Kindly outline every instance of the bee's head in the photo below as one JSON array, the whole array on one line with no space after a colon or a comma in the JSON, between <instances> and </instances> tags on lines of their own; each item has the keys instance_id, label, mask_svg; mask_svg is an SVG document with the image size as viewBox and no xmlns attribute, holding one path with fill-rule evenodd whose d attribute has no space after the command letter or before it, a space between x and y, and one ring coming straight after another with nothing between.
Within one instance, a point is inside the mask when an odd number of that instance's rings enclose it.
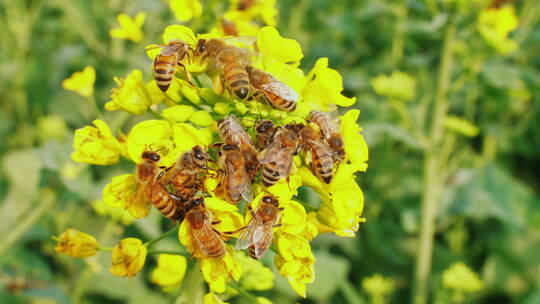
<instances>
[{"instance_id":1,"label":"bee's head","mask_svg":"<svg viewBox=\"0 0 540 304\"><path fill-rule=\"evenodd\" d=\"M274 126L273 122L269 120L262 120L257 124L256 129L257 133L261 133L261 134L266 132Z\"/></svg>"},{"instance_id":2,"label":"bee's head","mask_svg":"<svg viewBox=\"0 0 540 304\"><path fill-rule=\"evenodd\" d=\"M148 150L142 153L142 159L154 162L158 162L160 160L160 156L157 152Z\"/></svg>"},{"instance_id":3,"label":"bee's head","mask_svg":"<svg viewBox=\"0 0 540 304\"><path fill-rule=\"evenodd\" d=\"M198 146L195 146L192 150L192 155L194 160L196 164L203 168L207 168L206 163L207 162L209 158L208 154L204 151L202 147Z\"/></svg>"},{"instance_id":4,"label":"bee's head","mask_svg":"<svg viewBox=\"0 0 540 304\"><path fill-rule=\"evenodd\" d=\"M279 206L279 204L278 200L274 197L270 195L266 195L262 198L262 202L269 204L271 204L277 207Z\"/></svg>"}]
</instances>

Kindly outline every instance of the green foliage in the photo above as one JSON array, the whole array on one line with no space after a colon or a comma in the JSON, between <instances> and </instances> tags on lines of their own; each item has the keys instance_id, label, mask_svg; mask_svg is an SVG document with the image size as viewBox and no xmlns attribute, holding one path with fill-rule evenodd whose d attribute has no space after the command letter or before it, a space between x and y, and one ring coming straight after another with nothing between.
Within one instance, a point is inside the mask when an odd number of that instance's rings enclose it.
<instances>
[{"instance_id":1,"label":"green foliage","mask_svg":"<svg viewBox=\"0 0 540 304\"><path fill-rule=\"evenodd\" d=\"M371 298L361 288L362 280L379 273L396 281L391 303L406 303L411 299L422 218L421 202L426 190L425 160L435 154L439 170L433 183L440 188L437 199L434 233L433 260L429 278L430 303L538 303L540 299L540 173L540 100L535 92L540 92L540 4L534 0L524 0L514 5L520 26L508 36L520 45L516 51L501 55L485 41L477 29L477 17L486 1L351 1L279 1L279 29L284 37L294 37L303 45L305 68L312 67L317 57L328 57L330 66L343 74L346 96L357 96L361 124L370 149L369 170L359 180L365 192L365 219L355 240L345 240L325 234L313 243L317 264L317 278L302 303L363 303ZM149 76L151 67L143 46L157 42L165 25L176 23L165 1L79 1L8 0L0 3L0 155L2 166L0 180L0 303L171 303L181 292L165 293L150 283L145 272L132 279L116 278L107 272L109 259L99 255L83 261L55 254L50 237L71 227L94 234L100 242L117 243L122 233L149 239L167 230L169 223L156 214L126 227L94 213L91 203L101 197L101 190L111 177L134 169L123 162L112 169L71 163L71 138L47 139L39 132L38 123L42 117L55 115L64 119L70 132L92 122L95 109L89 100L61 88L61 81L90 64L96 68L95 100L100 110L108 100L113 76L124 76L137 67ZM445 130L435 151L430 135L436 120L434 104L439 90L439 67L448 26L455 26L453 61L448 90L442 98L448 103L448 114L463 117L479 128L480 134L471 138ZM442 285L442 272L459 260L478 273L485 287L479 292L459 297ZM415 92L407 102L377 94L371 83L379 75L390 75L398 70L416 78ZM141 10L147 12L141 44L110 38L107 31L116 26L116 15L123 12L133 15ZM196 30L212 26L217 12L222 10L219 0L205 2L203 16L189 25ZM274 290L258 294L281 304L299 301L278 278ZM103 113L113 131L128 129L139 120L123 113ZM247 303L245 299L237 296L231 303Z\"/></svg>"}]
</instances>

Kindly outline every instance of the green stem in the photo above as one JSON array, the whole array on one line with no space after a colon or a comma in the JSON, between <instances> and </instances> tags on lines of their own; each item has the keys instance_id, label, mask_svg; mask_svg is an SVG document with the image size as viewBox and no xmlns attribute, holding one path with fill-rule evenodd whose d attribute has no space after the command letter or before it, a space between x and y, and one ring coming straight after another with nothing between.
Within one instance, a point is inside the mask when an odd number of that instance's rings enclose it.
<instances>
[{"instance_id":1,"label":"green stem","mask_svg":"<svg viewBox=\"0 0 540 304\"><path fill-rule=\"evenodd\" d=\"M421 227L419 245L417 253L412 296L412 303L417 304L422 304L428 302L428 284L432 261L432 253L434 238L436 213L442 188L442 184L440 168L440 149L442 144L443 134L443 122L448 110L448 104L447 95L451 76L453 61L453 48L455 36L455 24L450 20L446 28L438 76L436 93L434 103L434 110L428 149L424 151L424 164L422 202L421 215Z\"/></svg>"},{"instance_id":2,"label":"green stem","mask_svg":"<svg viewBox=\"0 0 540 304\"><path fill-rule=\"evenodd\" d=\"M147 252L149 255L164 254L175 255L179 255L187 257L191 257L191 255L189 252L185 251L164 250L151 250Z\"/></svg>"},{"instance_id":3,"label":"green stem","mask_svg":"<svg viewBox=\"0 0 540 304\"><path fill-rule=\"evenodd\" d=\"M395 10L396 20L394 32L392 40L391 56L392 64L395 68L398 65L403 57L404 49L405 33L406 23L408 12L406 2L402 1L396 5Z\"/></svg>"},{"instance_id":4,"label":"green stem","mask_svg":"<svg viewBox=\"0 0 540 304\"><path fill-rule=\"evenodd\" d=\"M171 229L163 234L155 238L144 243L143 245L149 248L155 244L157 242L167 237L176 233L177 233L178 229L178 226L175 226L175 227Z\"/></svg>"},{"instance_id":5,"label":"green stem","mask_svg":"<svg viewBox=\"0 0 540 304\"><path fill-rule=\"evenodd\" d=\"M254 295L250 293L236 284L234 283L229 283L228 286L232 289L239 293L239 295L245 298L251 302L249 303L257 303L257 297Z\"/></svg>"},{"instance_id":6,"label":"green stem","mask_svg":"<svg viewBox=\"0 0 540 304\"><path fill-rule=\"evenodd\" d=\"M365 301L362 296L359 295L355 288L350 281L343 281L341 285L341 291L347 301L347 303L354 304L361 304L365 303Z\"/></svg>"},{"instance_id":7,"label":"green stem","mask_svg":"<svg viewBox=\"0 0 540 304\"><path fill-rule=\"evenodd\" d=\"M91 107L95 118L103 119L103 116L101 111L98 106L94 95L92 95L88 97L88 101Z\"/></svg>"}]
</instances>

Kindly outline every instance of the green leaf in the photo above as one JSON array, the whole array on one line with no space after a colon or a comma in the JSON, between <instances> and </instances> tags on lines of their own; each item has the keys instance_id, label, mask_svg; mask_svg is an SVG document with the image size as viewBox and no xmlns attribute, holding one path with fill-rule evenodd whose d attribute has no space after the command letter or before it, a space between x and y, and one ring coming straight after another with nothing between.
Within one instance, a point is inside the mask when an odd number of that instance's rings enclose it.
<instances>
[{"instance_id":1,"label":"green leaf","mask_svg":"<svg viewBox=\"0 0 540 304\"><path fill-rule=\"evenodd\" d=\"M343 258L329 253L325 251L319 251L314 253L316 258L315 268L316 278L312 285L308 285L308 289L307 293L309 297L316 300L321 303L330 303L330 298L340 287L341 283L348 280L347 275L350 268L350 262Z\"/></svg>"}]
</instances>

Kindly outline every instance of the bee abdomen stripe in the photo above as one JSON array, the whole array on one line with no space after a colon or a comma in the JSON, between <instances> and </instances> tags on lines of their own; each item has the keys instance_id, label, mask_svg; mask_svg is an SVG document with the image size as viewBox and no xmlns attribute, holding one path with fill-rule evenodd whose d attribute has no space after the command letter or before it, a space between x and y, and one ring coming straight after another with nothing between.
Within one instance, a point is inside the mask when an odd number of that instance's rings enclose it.
<instances>
[{"instance_id":1,"label":"bee abdomen stripe","mask_svg":"<svg viewBox=\"0 0 540 304\"><path fill-rule=\"evenodd\" d=\"M246 80L239 80L231 84L231 87L233 87L248 86L249 84L250 83Z\"/></svg>"}]
</instances>

